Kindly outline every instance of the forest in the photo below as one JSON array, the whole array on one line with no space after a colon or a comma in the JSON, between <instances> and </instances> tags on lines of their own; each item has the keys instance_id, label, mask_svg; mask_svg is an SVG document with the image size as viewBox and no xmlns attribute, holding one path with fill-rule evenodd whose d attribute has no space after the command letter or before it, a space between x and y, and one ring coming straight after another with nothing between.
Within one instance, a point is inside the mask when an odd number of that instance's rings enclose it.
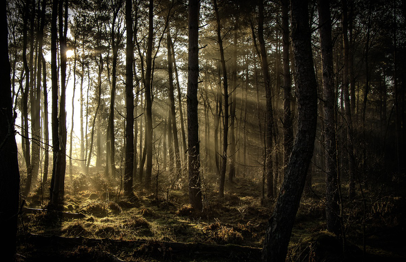
<instances>
[{"instance_id":1,"label":"forest","mask_svg":"<svg viewBox=\"0 0 406 262\"><path fill-rule=\"evenodd\" d=\"M406 39L406 0L87 0L5 0L0 5L1 68L0 75L0 219L0 261L321 261L405 261L406 257Z\"/></svg>"}]
</instances>

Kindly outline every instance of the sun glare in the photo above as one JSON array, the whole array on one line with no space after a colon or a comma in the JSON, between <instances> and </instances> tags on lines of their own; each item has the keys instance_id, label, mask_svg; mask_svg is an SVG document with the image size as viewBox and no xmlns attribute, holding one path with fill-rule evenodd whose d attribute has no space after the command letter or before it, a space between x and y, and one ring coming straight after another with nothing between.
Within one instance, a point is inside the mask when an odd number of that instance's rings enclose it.
<instances>
[{"instance_id":1,"label":"sun glare","mask_svg":"<svg viewBox=\"0 0 406 262\"><path fill-rule=\"evenodd\" d=\"M66 53L67 58L70 58L74 56L74 50L70 49L71 50L67 50Z\"/></svg>"}]
</instances>

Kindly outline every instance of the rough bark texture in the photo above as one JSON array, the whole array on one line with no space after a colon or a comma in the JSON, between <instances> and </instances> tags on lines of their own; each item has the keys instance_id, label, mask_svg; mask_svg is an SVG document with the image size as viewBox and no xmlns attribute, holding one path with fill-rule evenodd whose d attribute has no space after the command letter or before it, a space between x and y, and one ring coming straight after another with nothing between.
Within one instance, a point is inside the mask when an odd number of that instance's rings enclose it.
<instances>
[{"instance_id":1,"label":"rough bark texture","mask_svg":"<svg viewBox=\"0 0 406 262\"><path fill-rule=\"evenodd\" d=\"M292 38L296 63L295 67L297 79L298 113L298 130L295 142L286 171L285 176L275 208L269 223L265 238L262 257L263 261L285 261L285 259L294 221L300 202L305 182L308 169L313 153L316 130L317 118L317 85L314 71L311 44L311 37L309 25L308 6L308 2L301 0L291 0Z\"/></svg>"},{"instance_id":2,"label":"rough bark texture","mask_svg":"<svg viewBox=\"0 0 406 262\"><path fill-rule=\"evenodd\" d=\"M14 120L12 114L11 86L10 75L10 67L8 53L8 35L6 11L6 1L1 1L0 12L1 21L0 26L1 48L0 71L0 161L0 226L0 240L2 244L0 246L1 259L5 261L14 261L16 249L16 239L19 197L19 185L20 179L17 155L17 148L14 133Z\"/></svg>"},{"instance_id":3,"label":"rough bark texture","mask_svg":"<svg viewBox=\"0 0 406 262\"><path fill-rule=\"evenodd\" d=\"M282 0L282 19L283 41L283 76L284 80L283 93L284 101L283 108L284 106L283 125L283 135L284 143L283 141L284 149L284 165L286 169L292 149L293 145L293 130L291 108L291 102L292 98L291 91L291 80L289 60L290 39L289 32L289 19L288 14L289 4L289 0Z\"/></svg>"},{"instance_id":4,"label":"rough bark texture","mask_svg":"<svg viewBox=\"0 0 406 262\"><path fill-rule=\"evenodd\" d=\"M189 178L189 199L190 203L195 210L200 211L202 210L202 199L200 175L199 171L200 165L199 145L198 122L198 105L197 94L198 86L199 66L198 53L199 49L198 42L198 28L199 24L200 2L199 0L189 0L189 13L188 17L189 21L189 39L188 62L188 77L187 100L188 136L188 152L189 160L188 158Z\"/></svg>"},{"instance_id":5,"label":"rough bark texture","mask_svg":"<svg viewBox=\"0 0 406 262\"><path fill-rule=\"evenodd\" d=\"M335 122L334 115L335 105L334 82L333 59L333 48L331 34L331 28L330 5L329 1L322 0L318 0L318 5L319 15L321 48L323 68L323 89L324 111L324 123L326 160L326 208L327 230L338 235L340 234L339 207L338 203L339 199L337 183L336 143L335 134Z\"/></svg>"},{"instance_id":6,"label":"rough bark texture","mask_svg":"<svg viewBox=\"0 0 406 262\"><path fill-rule=\"evenodd\" d=\"M148 43L146 61L147 65L145 81L145 90L146 112L146 138L145 136L146 142L146 174L145 183L148 190L151 186L152 166L152 147L153 145L152 140L153 136L152 121L152 91L151 93L152 85L152 59L153 37L153 0L150 0L149 7L149 24Z\"/></svg>"},{"instance_id":7,"label":"rough bark texture","mask_svg":"<svg viewBox=\"0 0 406 262\"><path fill-rule=\"evenodd\" d=\"M134 115L133 92L133 70L132 72L133 56L134 51L133 48L133 32L132 28L133 24L132 19L132 0L126 0L126 9L125 13L127 30L127 38L126 61L126 86L125 90L126 94L126 114L127 112L126 121L126 130L125 163L124 186L124 194L128 197L132 194L133 180L133 163L134 151L133 140L134 132L133 134Z\"/></svg>"}]
</instances>

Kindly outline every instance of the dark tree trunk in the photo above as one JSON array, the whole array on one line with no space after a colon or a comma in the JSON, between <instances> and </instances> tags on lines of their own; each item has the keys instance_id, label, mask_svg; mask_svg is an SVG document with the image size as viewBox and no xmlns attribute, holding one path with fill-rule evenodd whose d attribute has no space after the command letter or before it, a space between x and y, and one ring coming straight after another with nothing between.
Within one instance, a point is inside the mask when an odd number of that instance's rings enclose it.
<instances>
[{"instance_id":1,"label":"dark tree trunk","mask_svg":"<svg viewBox=\"0 0 406 262\"><path fill-rule=\"evenodd\" d=\"M145 90L146 112L146 151L146 173L145 184L147 189L150 189L151 185L152 169L152 148L153 144L152 141L153 137L152 120L152 59L153 37L153 10L154 4L153 0L150 0L149 5L149 19L148 42L146 60L147 65L145 81Z\"/></svg>"},{"instance_id":2,"label":"dark tree trunk","mask_svg":"<svg viewBox=\"0 0 406 262\"><path fill-rule=\"evenodd\" d=\"M188 147L189 161L188 165L189 171L189 202L196 211L202 211L202 201L201 184L199 171L200 165L199 145L198 122L198 104L197 95L198 85L199 67L198 52L199 48L198 43L198 28L199 24L200 2L199 0L189 0L189 9L188 13L189 25L189 41L188 64L188 77L187 100L188 135Z\"/></svg>"},{"instance_id":3,"label":"dark tree trunk","mask_svg":"<svg viewBox=\"0 0 406 262\"><path fill-rule=\"evenodd\" d=\"M112 65L112 75L110 99L110 103L108 123L107 133L106 164L106 173L114 178L115 172L115 144L114 121L114 112L115 102L117 75L118 46L121 41L115 38L116 33L115 30L116 23L116 19L121 8L121 1L119 5L114 7L111 33L113 54Z\"/></svg>"},{"instance_id":4,"label":"dark tree trunk","mask_svg":"<svg viewBox=\"0 0 406 262\"><path fill-rule=\"evenodd\" d=\"M266 50L264 36L263 37L264 30L263 26L264 22L264 5L263 0L259 0L259 11L258 34L258 39L260 44L261 64L266 94L266 149L265 156L266 166L267 192L267 197L272 198L274 197L273 186L273 165L272 161L273 141L273 115L272 102L271 81L268 66L267 52Z\"/></svg>"},{"instance_id":5,"label":"dark tree trunk","mask_svg":"<svg viewBox=\"0 0 406 262\"><path fill-rule=\"evenodd\" d=\"M227 163L228 155L227 157L228 138L228 134L229 124L228 126L229 118L229 104L228 81L227 72L224 54L223 44L221 34L221 28L219 12L218 11L217 0L213 0L214 7L217 23L217 40L219 45L220 51L220 59L223 76L224 102L224 118L223 141L223 145L222 162L220 174L220 181L219 196L224 197L225 178L226 174Z\"/></svg>"},{"instance_id":6,"label":"dark tree trunk","mask_svg":"<svg viewBox=\"0 0 406 262\"><path fill-rule=\"evenodd\" d=\"M175 100L174 96L173 75L173 67L171 43L171 37L168 29L167 36L168 59L168 64L169 84L169 88L170 110L171 118L172 122L169 128L170 130L172 127L173 140L174 144L173 144L174 149L175 153L176 171L176 176L178 179L181 173L181 161L180 156L178 136L176 124ZM168 145L171 147L172 145Z\"/></svg>"},{"instance_id":7,"label":"dark tree trunk","mask_svg":"<svg viewBox=\"0 0 406 262\"><path fill-rule=\"evenodd\" d=\"M283 89L284 105L283 127L284 141L283 143L284 147L284 160L283 164L285 169L288 163L290 154L292 150L293 144L293 130L291 108L291 102L292 98L291 91L291 80L289 60L290 39L289 32L289 18L288 14L289 4L289 0L282 0L282 19L283 41L283 69L284 85Z\"/></svg>"},{"instance_id":8,"label":"dark tree trunk","mask_svg":"<svg viewBox=\"0 0 406 262\"><path fill-rule=\"evenodd\" d=\"M184 162L188 161L187 160L186 147L187 149L186 138L184 123L183 111L182 102L182 95L180 87L180 83L179 79L178 72L176 64L175 53L175 51L172 40L170 42L172 53L173 63L176 79L177 84L178 100L178 104L180 120L182 136L182 144L183 148Z\"/></svg>"},{"instance_id":9,"label":"dark tree trunk","mask_svg":"<svg viewBox=\"0 0 406 262\"><path fill-rule=\"evenodd\" d=\"M275 208L269 223L265 238L262 257L263 261L281 262L285 260L287 249L291 234L296 214L299 206L305 182L308 169L313 153L317 121L317 85L314 71L311 44L311 36L309 24L308 1L298 0L291 0L292 38L294 48L298 103L298 130L295 141L286 171L285 176Z\"/></svg>"},{"instance_id":10,"label":"dark tree trunk","mask_svg":"<svg viewBox=\"0 0 406 262\"><path fill-rule=\"evenodd\" d=\"M43 176L42 183L44 184L46 183L48 178L49 160L49 131L48 124L49 126L48 113L48 96L46 80L47 82L46 62L43 56L42 58L43 66L43 91L44 91L43 95L44 99L43 103L44 113L43 123L44 129L44 136L45 150L44 148L45 154L44 159Z\"/></svg>"},{"instance_id":11,"label":"dark tree trunk","mask_svg":"<svg viewBox=\"0 0 406 262\"><path fill-rule=\"evenodd\" d=\"M26 184L28 188L24 193L28 193L32 178L32 168L31 163L30 144L28 124L28 98L30 87L30 79L31 75L30 74L29 65L27 60L27 56L28 28L29 4L27 1L24 6L23 21L23 52L22 56L23 60L23 64L25 75L25 87L22 91L22 97L21 101L22 115L21 119L22 121L22 130L24 137L22 144L23 154L25 160L27 171L27 180ZM31 48L31 52L33 51Z\"/></svg>"},{"instance_id":12,"label":"dark tree trunk","mask_svg":"<svg viewBox=\"0 0 406 262\"><path fill-rule=\"evenodd\" d=\"M1 1L0 14L1 20L0 29L1 45L2 47L0 63L0 102L1 106L0 111L0 199L3 201L0 201L0 242L1 240L0 251L3 261L15 261L17 224L18 217L19 195L19 185L20 179L17 155L17 148L14 133L14 119L12 114L13 110L12 106L11 93L10 68L8 53L8 33L6 9L7 1Z\"/></svg>"},{"instance_id":13,"label":"dark tree trunk","mask_svg":"<svg viewBox=\"0 0 406 262\"><path fill-rule=\"evenodd\" d=\"M59 143L58 126L58 84L57 61L57 28L58 6L59 0L53 0L52 11L51 34L51 67L52 89L52 131L53 153L53 166L51 183L50 196L50 200L54 201L51 205L55 204L55 201L54 182L56 175L58 164Z\"/></svg>"},{"instance_id":14,"label":"dark tree trunk","mask_svg":"<svg viewBox=\"0 0 406 262\"><path fill-rule=\"evenodd\" d=\"M65 109L66 99L66 67L67 63L66 58L66 42L68 14L68 2L69 1L65 0L65 7L64 9L63 2L59 2L59 27L60 57L61 89L59 109L58 135L59 139L59 145L57 155L57 163L54 167L51 188L52 193L51 194L50 204L54 207L56 207L62 203L64 196L64 189L66 165L66 141L67 137L66 124L66 113ZM65 9L65 14L63 10Z\"/></svg>"},{"instance_id":15,"label":"dark tree trunk","mask_svg":"<svg viewBox=\"0 0 406 262\"><path fill-rule=\"evenodd\" d=\"M324 120L325 148L326 152L325 156L326 168L326 208L327 230L337 235L341 232L340 228L339 213L339 198L337 180L336 146L335 131L335 103L334 82L333 59L333 48L331 34L331 30L330 5L329 1L322 0L318 0L319 17L321 46L323 69L323 89L324 111Z\"/></svg>"},{"instance_id":16,"label":"dark tree trunk","mask_svg":"<svg viewBox=\"0 0 406 262\"><path fill-rule=\"evenodd\" d=\"M343 10L342 17L342 21L344 57L343 87L343 95L344 99L346 123L347 131L347 141L348 163L349 185L349 196L352 200L355 196L355 163L353 145L353 134L352 136L353 129L351 115L351 111L349 95L349 53L348 28L347 5L347 0L343 0L342 3Z\"/></svg>"},{"instance_id":17,"label":"dark tree trunk","mask_svg":"<svg viewBox=\"0 0 406 262\"><path fill-rule=\"evenodd\" d=\"M126 89L125 87L126 99L126 130L125 162L124 187L124 193L126 197L131 197L133 188L133 161L134 153L133 140L134 132L133 134L134 114L133 87L133 73L132 69L134 48L133 39L133 32L132 9L132 0L126 0L126 9L125 13L127 30L127 34L126 63Z\"/></svg>"}]
</instances>

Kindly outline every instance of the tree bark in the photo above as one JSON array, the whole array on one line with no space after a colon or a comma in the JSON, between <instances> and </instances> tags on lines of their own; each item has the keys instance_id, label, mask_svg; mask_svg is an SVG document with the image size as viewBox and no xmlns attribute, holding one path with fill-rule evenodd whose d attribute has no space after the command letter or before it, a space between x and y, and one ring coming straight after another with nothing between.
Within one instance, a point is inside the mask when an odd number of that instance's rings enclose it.
<instances>
[{"instance_id":1,"label":"tree bark","mask_svg":"<svg viewBox=\"0 0 406 262\"><path fill-rule=\"evenodd\" d=\"M200 4L200 0L189 0L188 21L189 19L189 39L188 62L188 77L187 100L188 135L188 152L189 156L188 160L189 176L189 201L195 211L202 211L202 199L200 175L199 169L200 167L198 121L198 106L197 93L198 87L199 65L198 53L199 49L198 42L198 32L199 22Z\"/></svg>"},{"instance_id":2,"label":"tree bark","mask_svg":"<svg viewBox=\"0 0 406 262\"><path fill-rule=\"evenodd\" d=\"M126 197L131 197L132 193L133 181L133 171L134 143L133 139L134 133L133 134L134 114L133 87L133 73L132 69L134 48L133 39L133 32L132 9L132 0L126 0L126 9L125 14L127 31L127 35L126 62L126 85L125 89L126 97L126 130L125 163L124 186L124 193Z\"/></svg>"},{"instance_id":3,"label":"tree bark","mask_svg":"<svg viewBox=\"0 0 406 262\"><path fill-rule=\"evenodd\" d=\"M295 66L297 83L298 109L298 130L295 142L286 171L284 181L281 188L273 214L269 221L269 225L266 234L263 249L262 260L275 262L280 261L285 261L285 259L294 221L300 202L309 166L313 153L317 121L317 84L314 71L311 44L311 36L309 24L308 5L308 1L298 0L291 0L292 39L296 64Z\"/></svg>"},{"instance_id":4,"label":"tree bark","mask_svg":"<svg viewBox=\"0 0 406 262\"><path fill-rule=\"evenodd\" d=\"M266 149L265 156L266 166L267 192L267 197L272 198L274 197L273 186L273 165L272 161L273 141L273 127L274 123L273 116L272 100L271 81L268 66L267 52L266 50L264 36L263 37L264 30L263 26L264 22L264 4L263 0L259 0L259 10L258 33L258 39L260 44L261 64L266 94Z\"/></svg>"},{"instance_id":5,"label":"tree bark","mask_svg":"<svg viewBox=\"0 0 406 262\"><path fill-rule=\"evenodd\" d=\"M58 157L59 150L58 119L58 84L57 61L57 28L58 6L59 0L53 0L52 10L51 33L51 67L52 89L52 131L53 153L53 166L51 183L50 196L50 200L55 202L50 205L56 204L54 193L54 183L58 165L59 158Z\"/></svg>"},{"instance_id":6,"label":"tree bark","mask_svg":"<svg viewBox=\"0 0 406 262\"><path fill-rule=\"evenodd\" d=\"M345 109L345 118L347 130L347 141L348 163L349 187L349 196L352 200L355 196L355 164L353 144L353 130L351 114L351 108L349 96L349 53L348 30L347 3L347 0L343 0L342 3L343 12L342 15L343 38L344 58L343 86L343 93Z\"/></svg>"},{"instance_id":7,"label":"tree bark","mask_svg":"<svg viewBox=\"0 0 406 262\"><path fill-rule=\"evenodd\" d=\"M226 65L225 61L223 44L221 34L221 25L220 20L217 3L217 0L213 0L214 9L217 23L217 40L219 45L220 51L220 59L223 76L224 108L224 120L223 139L223 143L222 162L220 176L219 195L221 198L224 197L225 180L227 165L227 158L228 160L227 151L228 144L229 114L229 100L228 85L228 81Z\"/></svg>"},{"instance_id":8,"label":"tree bark","mask_svg":"<svg viewBox=\"0 0 406 262\"><path fill-rule=\"evenodd\" d=\"M0 251L3 261L15 261L17 224L18 216L19 194L19 187L20 179L17 155L17 147L14 132L14 122L11 95L10 64L8 54L8 38L7 15L6 9L7 1L1 1L0 14L1 19L0 28L1 45L2 47L0 63L0 102L1 106L0 111L0 199L3 199L0 202L0 242L1 240Z\"/></svg>"},{"instance_id":9,"label":"tree bark","mask_svg":"<svg viewBox=\"0 0 406 262\"><path fill-rule=\"evenodd\" d=\"M291 80L289 60L290 53L289 51L290 47L289 24L289 18L288 14L289 6L289 0L282 0L282 11L283 49L283 71L284 85L283 89L284 105L283 103L284 110L283 123L283 127L284 143L283 141L284 149L284 160L283 164L285 169L288 163L290 154L292 150L293 144L293 127L292 123L291 102L292 98L291 91Z\"/></svg>"},{"instance_id":10,"label":"tree bark","mask_svg":"<svg viewBox=\"0 0 406 262\"><path fill-rule=\"evenodd\" d=\"M330 1L318 0L318 8L320 29L320 36L322 57L323 69L323 94L324 120L325 148L326 152L325 156L326 170L326 210L327 230L337 235L341 233L339 214L339 200L337 180L336 146L335 121L335 103L334 82L333 59L333 47L331 35L332 28L331 24L330 5Z\"/></svg>"},{"instance_id":11,"label":"tree bark","mask_svg":"<svg viewBox=\"0 0 406 262\"><path fill-rule=\"evenodd\" d=\"M173 140L174 144L173 144L174 149L175 153L176 172L176 176L177 180L180 177L181 173L181 163L179 145L177 128L176 123L175 100L174 96L173 73L173 67L171 43L171 38L169 30L168 30L167 34L168 64L169 86L170 111L171 117L172 122L170 128L172 128ZM171 147L172 145L168 145Z\"/></svg>"},{"instance_id":12,"label":"tree bark","mask_svg":"<svg viewBox=\"0 0 406 262\"><path fill-rule=\"evenodd\" d=\"M145 90L146 112L146 151L146 171L145 184L147 189L150 189L151 185L152 169L152 141L153 137L152 118L152 60L153 38L153 10L154 4L153 0L150 0L149 5L149 24L148 37L147 52L146 61L147 65L145 81Z\"/></svg>"}]
</instances>

